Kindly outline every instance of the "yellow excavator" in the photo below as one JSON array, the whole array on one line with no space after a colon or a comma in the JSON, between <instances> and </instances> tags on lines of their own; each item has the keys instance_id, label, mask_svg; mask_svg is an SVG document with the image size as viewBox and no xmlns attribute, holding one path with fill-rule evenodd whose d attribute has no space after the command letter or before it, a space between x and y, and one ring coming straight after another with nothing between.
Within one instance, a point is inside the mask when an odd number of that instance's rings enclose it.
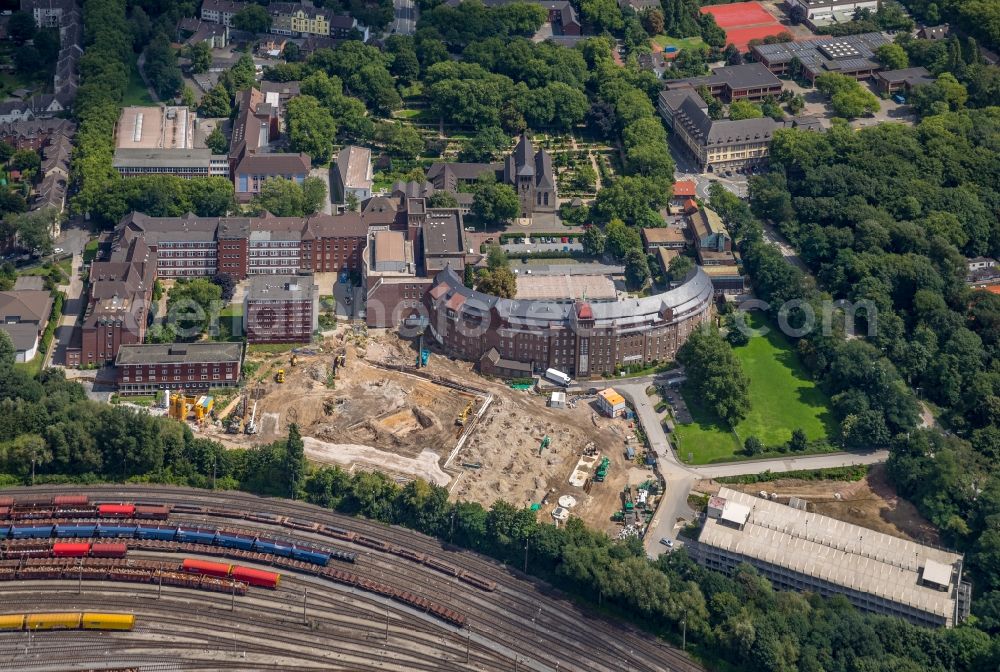
<instances>
[{"instance_id":1,"label":"yellow excavator","mask_svg":"<svg viewBox=\"0 0 1000 672\"><path fill-rule=\"evenodd\" d=\"M277 374L276 372L275 379L276 383L283 384L285 381L285 369L278 369Z\"/></svg>"}]
</instances>

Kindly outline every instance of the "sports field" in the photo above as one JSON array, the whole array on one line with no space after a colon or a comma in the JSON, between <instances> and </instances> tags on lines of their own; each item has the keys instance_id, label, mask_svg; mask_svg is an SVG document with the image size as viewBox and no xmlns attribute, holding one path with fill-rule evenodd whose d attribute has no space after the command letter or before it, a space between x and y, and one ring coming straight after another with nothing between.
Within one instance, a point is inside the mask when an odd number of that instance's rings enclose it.
<instances>
[{"instance_id":1,"label":"sports field","mask_svg":"<svg viewBox=\"0 0 1000 672\"><path fill-rule=\"evenodd\" d=\"M716 22L726 32L726 41L733 44L742 51L746 51L750 40L776 35L786 30L775 17L765 10L763 6L756 2L744 2L724 5L714 5L701 8L700 13L712 14Z\"/></svg>"},{"instance_id":2,"label":"sports field","mask_svg":"<svg viewBox=\"0 0 1000 672\"><path fill-rule=\"evenodd\" d=\"M677 48L678 50L695 48L705 44L701 37L675 38L664 34L660 34L652 38L653 44L663 49L672 46Z\"/></svg>"},{"instance_id":3,"label":"sports field","mask_svg":"<svg viewBox=\"0 0 1000 672\"><path fill-rule=\"evenodd\" d=\"M693 465L747 459L743 451L743 441L753 434L766 445L766 452L758 457L780 454L776 448L789 440L794 429L801 428L810 441L822 441L823 445L798 454L833 450L825 444L836 434L836 426L830 410L828 396L808 377L791 343L770 324L772 331L765 336L752 337L748 345L733 349L750 381L751 409L747 417L736 426L735 433L709 410L701 406L691 393L682 388L683 397L695 422L677 426L674 435L678 456L686 463L691 452ZM756 328L764 323L762 316L752 312L747 321Z\"/></svg>"}]
</instances>

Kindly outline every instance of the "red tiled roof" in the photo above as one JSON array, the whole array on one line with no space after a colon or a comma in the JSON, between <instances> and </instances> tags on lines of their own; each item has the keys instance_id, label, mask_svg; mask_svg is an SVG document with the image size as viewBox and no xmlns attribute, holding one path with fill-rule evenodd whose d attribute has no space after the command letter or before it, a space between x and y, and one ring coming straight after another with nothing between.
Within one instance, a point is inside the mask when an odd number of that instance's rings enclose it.
<instances>
[{"instance_id":1,"label":"red tiled roof","mask_svg":"<svg viewBox=\"0 0 1000 672\"><path fill-rule=\"evenodd\" d=\"M448 309L457 310L464 304L466 300L465 296L461 294L456 292L448 301L446 305Z\"/></svg>"},{"instance_id":2,"label":"red tiled roof","mask_svg":"<svg viewBox=\"0 0 1000 672\"><path fill-rule=\"evenodd\" d=\"M698 205L696 201L692 199L689 199L684 202L683 206L686 212L689 212L698 210Z\"/></svg>"},{"instance_id":3,"label":"red tiled roof","mask_svg":"<svg viewBox=\"0 0 1000 672\"><path fill-rule=\"evenodd\" d=\"M587 319L585 320L593 319L593 312L591 307L589 303L581 303L583 302L577 304L577 317L580 319Z\"/></svg>"},{"instance_id":4,"label":"red tiled roof","mask_svg":"<svg viewBox=\"0 0 1000 672\"><path fill-rule=\"evenodd\" d=\"M697 194L695 190L696 186L694 182L686 180L684 181L677 181L674 185L674 197L693 197Z\"/></svg>"}]
</instances>

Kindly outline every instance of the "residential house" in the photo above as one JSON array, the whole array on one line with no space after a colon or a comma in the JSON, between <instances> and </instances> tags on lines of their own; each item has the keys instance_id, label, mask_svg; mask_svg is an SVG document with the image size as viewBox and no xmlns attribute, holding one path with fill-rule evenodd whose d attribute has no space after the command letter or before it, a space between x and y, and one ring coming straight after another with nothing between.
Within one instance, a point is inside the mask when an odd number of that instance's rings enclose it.
<instances>
[{"instance_id":1,"label":"residential house","mask_svg":"<svg viewBox=\"0 0 1000 672\"><path fill-rule=\"evenodd\" d=\"M311 35L344 39L348 38L352 31L359 29L357 21L349 16L340 15L329 9L316 7L310 2L295 3L291 2L271 2L267 7L272 19L271 32L280 35L298 36ZM367 29L361 31L367 40Z\"/></svg>"},{"instance_id":2,"label":"residential house","mask_svg":"<svg viewBox=\"0 0 1000 672\"><path fill-rule=\"evenodd\" d=\"M1000 279L1000 266L995 259L987 257L977 257L967 259L967 271L966 282L971 285L984 284L990 284Z\"/></svg>"},{"instance_id":3,"label":"residential house","mask_svg":"<svg viewBox=\"0 0 1000 672\"><path fill-rule=\"evenodd\" d=\"M348 145L339 152L334 163L332 191L335 202L346 205L348 195L352 195L359 204L372 196L373 174L370 149L356 146Z\"/></svg>"},{"instance_id":4,"label":"residential house","mask_svg":"<svg viewBox=\"0 0 1000 672\"><path fill-rule=\"evenodd\" d=\"M75 133L76 127L72 121L64 119L41 119L0 123L0 140L19 150L27 149L38 151L51 142L60 138L72 138Z\"/></svg>"},{"instance_id":5,"label":"residential house","mask_svg":"<svg viewBox=\"0 0 1000 672\"><path fill-rule=\"evenodd\" d=\"M302 184L311 169L311 159L304 153L293 154L289 153L263 154L250 153L239 161L234 172L234 182L237 202L247 203L260 191L267 180L280 177Z\"/></svg>"},{"instance_id":6,"label":"residential house","mask_svg":"<svg viewBox=\"0 0 1000 672\"><path fill-rule=\"evenodd\" d=\"M935 26L925 26L920 28L916 33L917 38L936 41L946 39L951 33L949 24L942 24Z\"/></svg>"},{"instance_id":7,"label":"residential house","mask_svg":"<svg viewBox=\"0 0 1000 672\"><path fill-rule=\"evenodd\" d=\"M682 209L688 200L696 198L696 183L691 180L681 180L674 183L672 192L671 205Z\"/></svg>"},{"instance_id":8,"label":"residential house","mask_svg":"<svg viewBox=\"0 0 1000 672\"><path fill-rule=\"evenodd\" d=\"M221 24L227 27L231 27L232 16L251 3L231 0L203 0L201 10L201 18L203 21Z\"/></svg>"},{"instance_id":9,"label":"residential house","mask_svg":"<svg viewBox=\"0 0 1000 672\"><path fill-rule=\"evenodd\" d=\"M53 302L51 294L44 290L27 290L0 291L0 331L7 333L15 348L15 361L24 363L32 360L37 353L41 337L45 330L49 320Z\"/></svg>"},{"instance_id":10,"label":"residential house","mask_svg":"<svg viewBox=\"0 0 1000 672\"><path fill-rule=\"evenodd\" d=\"M178 40L187 46L192 46L206 42L211 49L224 49L229 43L230 39L229 26L225 24L206 21L191 17L187 17L180 20L178 24Z\"/></svg>"},{"instance_id":11,"label":"residential house","mask_svg":"<svg viewBox=\"0 0 1000 672\"><path fill-rule=\"evenodd\" d=\"M582 32L582 24L573 5L566 0L537 0L539 4L548 11L548 20L552 27L553 36L580 36Z\"/></svg>"}]
</instances>

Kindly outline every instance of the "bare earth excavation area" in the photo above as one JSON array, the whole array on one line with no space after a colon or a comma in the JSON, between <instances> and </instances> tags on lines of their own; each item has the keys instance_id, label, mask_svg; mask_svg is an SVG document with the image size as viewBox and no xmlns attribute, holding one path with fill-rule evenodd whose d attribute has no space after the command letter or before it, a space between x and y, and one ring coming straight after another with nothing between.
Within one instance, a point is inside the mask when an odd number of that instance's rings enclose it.
<instances>
[{"instance_id":1,"label":"bare earth excavation area","mask_svg":"<svg viewBox=\"0 0 1000 672\"><path fill-rule=\"evenodd\" d=\"M290 423L297 423L305 439L306 456L315 463L337 464L346 469L378 469L404 480L418 477L448 488L453 498L490 504L500 498L519 506L540 503L543 514L553 511L560 496L571 495L577 503L572 513L600 529L615 530L609 516L620 506L620 494L626 483L640 483L649 473L626 461L624 440L631 432L630 422L601 417L588 399L561 409L547 408L545 396L512 389L474 374L470 364L435 354L419 372L397 370L391 367L413 367L417 356L414 346L393 334L378 332L357 334L342 330L321 345L298 354L292 367L290 352L278 355L251 353L250 360L260 365L247 388L257 407L259 434L226 443L243 446L283 439ZM594 455L611 459L607 480L587 488L569 482L584 456L583 475L593 475ZM347 360L333 376L333 361L342 352ZM285 383L274 381L278 368L285 371ZM221 440L236 439L212 428Z\"/></svg>"}]
</instances>

